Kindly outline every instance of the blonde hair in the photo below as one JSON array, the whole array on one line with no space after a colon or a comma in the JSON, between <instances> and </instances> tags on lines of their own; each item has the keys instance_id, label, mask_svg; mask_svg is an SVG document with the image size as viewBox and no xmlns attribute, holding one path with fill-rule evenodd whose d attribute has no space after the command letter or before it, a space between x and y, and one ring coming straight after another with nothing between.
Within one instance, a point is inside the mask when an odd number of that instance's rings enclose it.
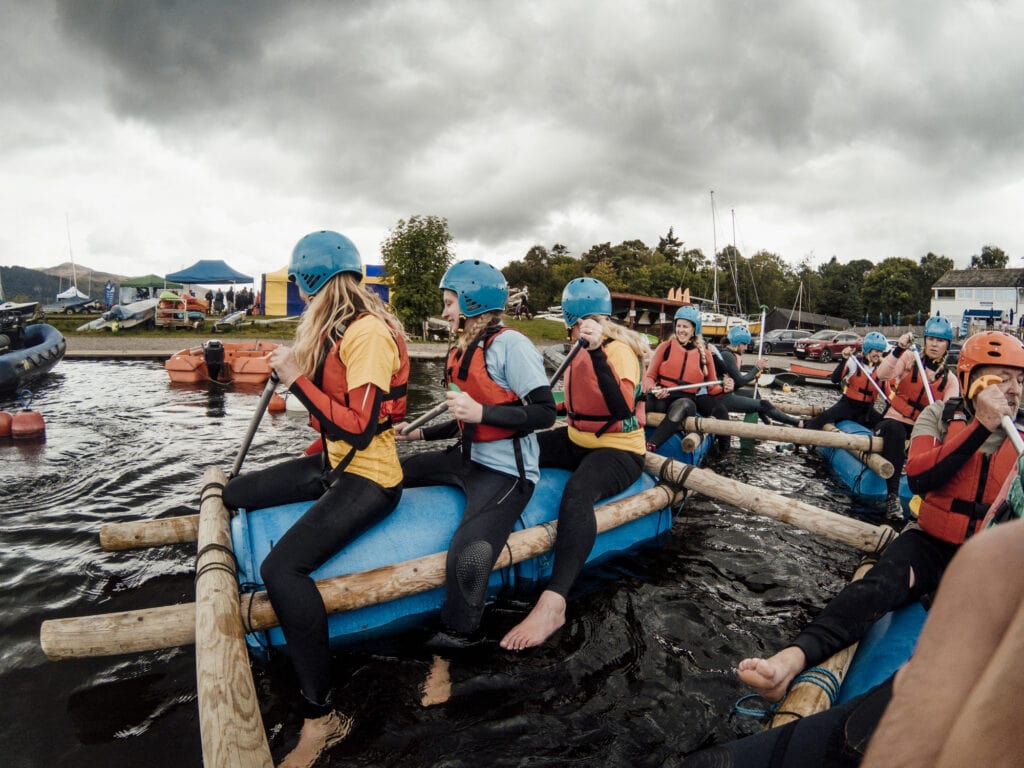
<instances>
[{"instance_id":1,"label":"blonde hair","mask_svg":"<svg viewBox=\"0 0 1024 768\"><path fill-rule=\"evenodd\" d=\"M466 319L463 332L457 341L456 345L461 351L465 351L468 347L475 343L478 339L491 325L499 324L504 310L494 310Z\"/></svg>"},{"instance_id":2,"label":"blonde hair","mask_svg":"<svg viewBox=\"0 0 1024 768\"><path fill-rule=\"evenodd\" d=\"M338 328L351 324L359 315L369 314L384 322L396 338L406 338L402 324L385 306L376 293L362 285L354 273L342 272L335 275L312 297L297 326L294 351L298 365L306 377L312 377L328 352L323 342Z\"/></svg>"},{"instance_id":3,"label":"blonde hair","mask_svg":"<svg viewBox=\"0 0 1024 768\"><path fill-rule=\"evenodd\" d=\"M598 322L602 329L602 333L609 338L623 342L628 346L642 359L650 354L651 350L650 345L645 337L638 332L616 323L606 316L602 315L589 316Z\"/></svg>"}]
</instances>

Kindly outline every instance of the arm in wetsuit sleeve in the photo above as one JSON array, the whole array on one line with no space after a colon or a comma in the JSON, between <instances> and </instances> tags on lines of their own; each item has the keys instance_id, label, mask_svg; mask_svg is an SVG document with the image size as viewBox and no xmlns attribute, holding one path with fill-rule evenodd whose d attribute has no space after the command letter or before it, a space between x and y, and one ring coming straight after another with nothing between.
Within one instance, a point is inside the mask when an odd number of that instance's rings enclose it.
<instances>
[{"instance_id":1,"label":"arm in wetsuit sleeve","mask_svg":"<svg viewBox=\"0 0 1024 768\"><path fill-rule=\"evenodd\" d=\"M556 407L550 386L541 386L529 392L524 399L526 405L484 405L482 422L489 425L524 431L531 431L545 429L553 424L556 418Z\"/></svg>"},{"instance_id":2,"label":"arm in wetsuit sleeve","mask_svg":"<svg viewBox=\"0 0 1024 768\"><path fill-rule=\"evenodd\" d=\"M427 441L449 439L457 437L459 433L459 429L457 421L453 420L449 420L440 424L422 428L423 439Z\"/></svg>"},{"instance_id":3,"label":"arm in wetsuit sleeve","mask_svg":"<svg viewBox=\"0 0 1024 768\"><path fill-rule=\"evenodd\" d=\"M830 377L830 381L834 384L841 385L845 368L849 363L849 359L840 357L839 361L836 367L833 371Z\"/></svg>"},{"instance_id":4,"label":"arm in wetsuit sleeve","mask_svg":"<svg viewBox=\"0 0 1024 768\"><path fill-rule=\"evenodd\" d=\"M735 356L726 350L716 352L715 368L721 368L723 373L733 379L736 388L740 388L749 384L756 378L759 369L755 368L747 374L743 374L737 366ZM715 375L713 378L717 379L719 376Z\"/></svg>"},{"instance_id":5,"label":"arm in wetsuit sleeve","mask_svg":"<svg viewBox=\"0 0 1024 768\"><path fill-rule=\"evenodd\" d=\"M299 376L288 389L303 403L329 440L345 440L358 450L366 449L375 435L383 394L378 387L369 383L351 390L348 394L349 406L337 401L318 388L306 376Z\"/></svg>"},{"instance_id":6,"label":"arm in wetsuit sleeve","mask_svg":"<svg viewBox=\"0 0 1024 768\"><path fill-rule=\"evenodd\" d=\"M610 366L605 353L601 347L595 350L588 350L598 382L599 389L612 416L617 419L627 419L633 414L633 408L629 403L628 394L632 391L631 387L624 392L623 390L628 386L628 382L620 381Z\"/></svg>"},{"instance_id":7,"label":"arm in wetsuit sleeve","mask_svg":"<svg viewBox=\"0 0 1024 768\"><path fill-rule=\"evenodd\" d=\"M968 428L955 437L940 441L936 436L925 433L913 435L908 453L907 468L908 486L912 492L919 494L934 490L947 484L950 480L991 435L991 431L975 419Z\"/></svg>"}]
</instances>

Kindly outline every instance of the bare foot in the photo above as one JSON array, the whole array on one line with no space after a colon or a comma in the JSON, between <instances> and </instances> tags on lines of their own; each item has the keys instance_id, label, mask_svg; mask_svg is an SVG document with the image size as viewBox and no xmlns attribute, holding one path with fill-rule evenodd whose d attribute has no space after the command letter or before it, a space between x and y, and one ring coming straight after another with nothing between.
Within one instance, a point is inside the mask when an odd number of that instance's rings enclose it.
<instances>
[{"instance_id":1,"label":"bare foot","mask_svg":"<svg viewBox=\"0 0 1024 768\"><path fill-rule=\"evenodd\" d=\"M750 658L740 662L737 669L740 679L770 701L778 701L783 698L793 678L806 667L806 658L804 653L799 647L789 646L768 659Z\"/></svg>"},{"instance_id":2,"label":"bare foot","mask_svg":"<svg viewBox=\"0 0 1024 768\"><path fill-rule=\"evenodd\" d=\"M516 651L540 645L565 623L566 602L564 597L550 590L544 590L537 603L525 619L508 632L499 645L504 649Z\"/></svg>"},{"instance_id":3,"label":"bare foot","mask_svg":"<svg viewBox=\"0 0 1024 768\"><path fill-rule=\"evenodd\" d=\"M322 717L304 720L297 745L284 759L277 768L312 768L323 752L341 741L349 734L354 720L350 717L335 710Z\"/></svg>"},{"instance_id":4,"label":"bare foot","mask_svg":"<svg viewBox=\"0 0 1024 768\"><path fill-rule=\"evenodd\" d=\"M425 707L445 703L451 698L451 685L449 671L449 661L435 654L432 666L422 686L421 706Z\"/></svg>"}]
</instances>

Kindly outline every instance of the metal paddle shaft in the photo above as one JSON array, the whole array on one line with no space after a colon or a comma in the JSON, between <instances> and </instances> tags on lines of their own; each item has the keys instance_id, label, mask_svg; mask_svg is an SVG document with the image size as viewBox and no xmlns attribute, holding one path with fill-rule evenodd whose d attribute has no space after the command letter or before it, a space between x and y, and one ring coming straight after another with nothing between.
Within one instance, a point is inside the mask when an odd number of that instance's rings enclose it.
<instances>
[{"instance_id":1,"label":"metal paddle shaft","mask_svg":"<svg viewBox=\"0 0 1024 768\"><path fill-rule=\"evenodd\" d=\"M872 372L868 371L864 365L857 358L855 352L851 357L851 358L860 370L864 373L868 380L886 403L891 402L889 398L880 387L872 375Z\"/></svg>"},{"instance_id":2,"label":"metal paddle shaft","mask_svg":"<svg viewBox=\"0 0 1024 768\"><path fill-rule=\"evenodd\" d=\"M915 358L916 364L924 385L924 389L930 405L935 402L927 376L923 361L916 347L912 347L912 352Z\"/></svg>"},{"instance_id":3,"label":"metal paddle shaft","mask_svg":"<svg viewBox=\"0 0 1024 768\"><path fill-rule=\"evenodd\" d=\"M1001 420L1001 426L1019 456L1024 454L1024 439L1022 439L1013 421L1009 415L1004 415Z\"/></svg>"},{"instance_id":4,"label":"metal paddle shaft","mask_svg":"<svg viewBox=\"0 0 1024 768\"><path fill-rule=\"evenodd\" d=\"M401 435L408 435L414 430L420 427L436 417L447 411L448 405L446 401L439 404L410 423L405 426L401 431Z\"/></svg>"},{"instance_id":5,"label":"metal paddle shaft","mask_svg":"<svg viewBox=\"0 0 1024 768\"><path fill-rule=\"evenodd\" d=\"M761 305L760 330L757 358L758 362L763 356L763 352L767 305ZM762 377L760 373L755 380L753 392L753 396L756 400L758 396L758 389L761 382L760 380ZM763 386L768 386L772 381L765 381Z\"/></svg>"},{"instance_id":6,"label":"metal paddle shaft","mask_svg":"<svg viewBox=\"0 0 1024 768\"><path fill-rule=\"evenodd\" d=\"M662 392L672 392L692 390L724 384L722 379L718 380L682 385L666 388L652 388L649 393L658 394Z\"/></svg>"},{"instance_id":7,"label":"metal paddle shaft","mask_svg":"<svg viewBox=\"0 0 1024 768\"><path fill-rule=\"evenodd\" d=\"M552 376L549 381L549 386L553 386L558 382L573 359L585 345L582 339L579 339L576 344L567 354Z\"/></svg>"},{"instance_id":8,"label":"metal paddle shaft","mask_svg":"<svg viewBox=\"0 0 1024 768\"><path fill-rule=\"evenodd\" d=\"M263 415L266 411L279 379L276 372L272 372L267 382L240 449L229 475L229 479L237 476L256 432Z\"/></svg>"}]
</instances>

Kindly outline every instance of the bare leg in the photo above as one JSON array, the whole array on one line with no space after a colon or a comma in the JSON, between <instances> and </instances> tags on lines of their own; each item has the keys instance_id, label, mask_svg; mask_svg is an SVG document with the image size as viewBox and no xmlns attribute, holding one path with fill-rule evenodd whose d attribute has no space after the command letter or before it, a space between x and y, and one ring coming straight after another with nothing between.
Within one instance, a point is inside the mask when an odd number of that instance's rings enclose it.
<instances>
[{"instance_id":1,"label":"bare leg","mask_svg":"<svg viewBox=\"0 0 1024 768\"><path fill-rule=\"evenodd\" d=\"M806 658L802 649L790 645L768 659L750 658L742 660L737 667L738 675L743 682L754 688L769 701L779 701L784 697L791 682L806 666Z\"/></svg>"},{"instance_id":2,"label":"bare leg","mask_svg":"<svg viewBox=\"0 0 1024 768\"><path fill-rule=\"evenodd\" d=\"M537 603L525 619L510 630L500 642L502 648L517 651L540 645L552 634L565 624L566 602L563 596L550 590L544 590Z\"/></svg>"},{"instance_id":3,"label":"bare leg","mask_svg":"<svg viewBox=\"0 0 1024 768\"><path fill-rule=\"evenodd\" d=\"M1006 688L996 709L974 710L978 701L993 691L992 683L1010 685L1021 676L1020 664L1002 656L1012 642L1020 648L1022 636L1007 637L1007 631L1019 610L1024 589L1024 573L1019 565L1024 559L1024 522L1008 522L971 539L952 560L942 582L912 658L896 676L892 700L873 737L863 766L937 766L948 736L952 755L965 744L970 744L968 765L996 765L979 756L982 749L995 750L1004 761L1020 753L1002 749L1002 744L981 743L986 732L979 724L989 718L999 721L1020 699L1020 688ZM1010 722L993 724L1020 738ZM1008 666L997 668L996 659Z\"/></svg>"},{"instance_id":4,"label":"bare leg","mask_svg":"<svg viewBox=\"0 0 1024 768\"><path fill-rule=\"evenodd\" d=\"M422 689L421 705L425 707L445 703L451 698L451 684L449 670L450 665L448 660L435 655L428 675L423 684Z\"/></svg>"},{"instance_id":5,"label":"bare leg","mask_svg":"<svg viewBox=\"0 0 1024 768\"><path fill-rule=\"evenodd\" d=\"M305 720L296 746L279 765L278 768L311 768L322 754L326 750L343 740L350 732L353 721L351 717L336 711L332 711L323 717Z\"/></svg>"}]
</instances>

